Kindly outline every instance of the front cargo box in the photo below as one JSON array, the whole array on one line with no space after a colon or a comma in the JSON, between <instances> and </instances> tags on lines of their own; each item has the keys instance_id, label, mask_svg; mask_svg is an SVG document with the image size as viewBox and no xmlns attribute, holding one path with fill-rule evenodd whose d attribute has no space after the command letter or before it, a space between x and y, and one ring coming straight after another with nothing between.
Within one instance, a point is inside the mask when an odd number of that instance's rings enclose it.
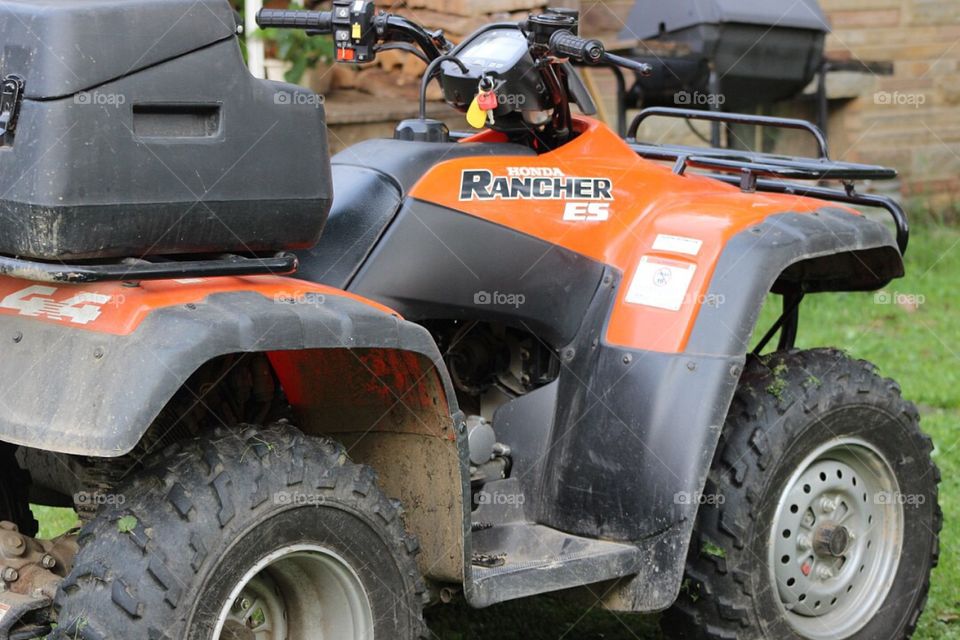
<instances>
[{"instance_id":1,"label":"front cargo box","mask_svg":"<svg viewBox=\"0 0 960 640\"><path fill-rule=\"evenodd\" d=\"M0 76L22 83L21 99L14 105L8 95L1 106L15 117L15 127L0 139L0 253L43 260L56 260L224 252L258 252L306 247L316 243L328 213L332 191L322 98L301 87L252 78L244 65L236 36L236 17L226 0L12 0L0 5Z\"/></svg>"}]
</instances>

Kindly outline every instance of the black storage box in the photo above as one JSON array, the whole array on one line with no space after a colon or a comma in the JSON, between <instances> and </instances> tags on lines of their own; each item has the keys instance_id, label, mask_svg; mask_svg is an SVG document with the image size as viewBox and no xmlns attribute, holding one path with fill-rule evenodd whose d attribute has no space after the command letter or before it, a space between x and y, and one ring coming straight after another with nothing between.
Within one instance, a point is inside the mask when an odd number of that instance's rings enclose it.
<instances>
[{"instance_id":1,"label":"black storage box","mask_svg":"<svg viewBox=\"0 0 960 640\"><path fill-rule=\"evenodd\" d=\"M796 95L809 84L822 63L824 42L829 29L827 21L816 0L636 0L620 36L626 39L656 40L680 45L691 53L680 59L668 59L665 63L670 69L660 86L644 80L644 106L711 106L691 101L685 104L677 102L677 91L712 93L709 83L710 67L714 69L719 82L718 90L725 97L721 109L727 111L749 108L761 103L770 103ZM641 46L634 57L646 60L650 52ZM664 64L658 58L653 63Z\"/></svg>"},{"instance_id":2,"label":"black storage box","mask_svg":"<svg viewBox=\"0 0 960 640\"><path fill-rule=\"evenodd\" d=\"M237 252L247 253L310 247L318 240L333 195L322 98L298 86L254 79L244 65L236 36L237 18L226 0L8 0L0 5L0 74L8 89L0 103L0 121L12 119L0 141L0 253L41 260L96 259L134 256ZM11 89L22 83L19 100Z\"/></svg>"}]
</instances>

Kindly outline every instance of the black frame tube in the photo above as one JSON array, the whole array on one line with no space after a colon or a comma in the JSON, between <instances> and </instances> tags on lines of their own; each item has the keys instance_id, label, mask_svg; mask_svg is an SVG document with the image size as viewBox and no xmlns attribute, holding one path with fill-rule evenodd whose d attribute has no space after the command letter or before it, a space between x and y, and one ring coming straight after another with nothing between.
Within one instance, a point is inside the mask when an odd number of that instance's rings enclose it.
<instances>
[{"instance_id":1,"label":"black frame tube","mask_svg":"<svg viewBox=\"0 0 960 640\"><path fill-rule=\"evenodd\" d=\"M784 294L782 298L783 310L777 320L763 336L752 352L754 356L759 356L775 334L781 330L778 346L778 350L785 350L790 348L794 345L797 333L799 317L799 307L804 297L804 293L800 291L792 294Z\"/></svg>"},{"instance_id":2,"label":"black frame tube","mask_svg":"<svg viewBox=\"0 0 960 640\"><path fill-rule=\"evenodd\" d=\"M238 256L226 256L217 259L182 261L148 262L141 260L111 264L81 264L51 263L6 256L0 256L0 274L30 281L54 283L74 283L79 284L112 281L131 281L259 275L285 275L296 271L298 267L298 258L290 253L283 252L268 258L245 258Z\"/></svg>"}]
</instances>

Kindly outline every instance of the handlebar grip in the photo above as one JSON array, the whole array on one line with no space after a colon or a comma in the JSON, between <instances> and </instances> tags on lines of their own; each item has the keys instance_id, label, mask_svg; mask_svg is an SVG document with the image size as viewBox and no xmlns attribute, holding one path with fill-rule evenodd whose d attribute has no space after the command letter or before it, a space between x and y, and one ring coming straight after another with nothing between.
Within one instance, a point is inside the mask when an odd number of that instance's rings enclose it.
<instances>
[{"instance_id":1,"label":"handlebar grip","mask_svg":"<svg viewBox=\"0 0 960 640\"><path fill-rule=\"evenodd\" d=\"M571 58L590 64L595 64L601 61L605 54L604 45L598 40L581 38L566 30L558 30L550 36L550 51L559 56Z\"/></svg>"},{"instance_id":2,"label":"handlebar grip","mask_svg":"<svg viewBox=\"0 0 960 640\"><path fill-rule=\"evenodd\" d=\"M262 28L288 28L301 29L324 33L332 33L332 13L323 11L262 9L257 13L256 22Z\"/></svg>"}]
</instances>

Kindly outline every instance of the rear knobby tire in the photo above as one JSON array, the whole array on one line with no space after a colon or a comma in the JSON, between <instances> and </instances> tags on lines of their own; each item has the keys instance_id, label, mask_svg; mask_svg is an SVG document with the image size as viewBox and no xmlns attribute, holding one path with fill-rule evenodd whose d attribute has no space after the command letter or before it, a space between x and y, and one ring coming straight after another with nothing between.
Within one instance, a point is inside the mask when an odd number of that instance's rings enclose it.
<instances>
[{"instance_id":1,"label":"rear knobby tire","mask_svg":"<svg viewBox=\"0 0 960 640\"><path fill-rule=\"evenodd\" d=\"M902 398L898 384L880 377L872 364L850 359L837 350L821 349L778 353L748 360L728 416L708 481L687 560L685 580L677 603L663 617L663 628L669 637L703 640L733 640L822 638L868 640L899 640L912 636L926 602L931 569L937 564L942 516L937 500L939 473L931 459L932 441L920 431L917 408ZM842 556L810 549L806 533L829 529L837 513L849 513L844 520L855 534ZM898 485L899 497L860 496L874 475L879 486L885 477ZM879 593L875 602L853 600L863 587ZM870 582L871 575L890 577L889 588ZM889 522L891 535L880 535L877 521ZM858 531L856 522L874 522ZM860 475L859 487L853 489L853 479ZM889 506L893 499L904 507Z\"/></svg>"},{"instance_id":2,"label":"rear knobby tire","mask_svg":"<svg viewBox=\"0 0 960 640\"><path fill-rule=\"evenodd\" d=\"M283 422L264 429L244 427L172 446L118 491L124 503L105 508L82 530L75 568L62 584L55 603L59 622L54 639L216 640L215 626L230 615L220 638L272 637L252 634L242 626L246 620L287 626L290 639L341 637L347 640L372 637L370 631L360 633L352 622L330 629L325 626L350 604L350 590L339 583L356 585L372 636L402 640L420 638L424 630L422 612L425 587L416 565L417 542L406 533L397 505L380 493L373 470L350 462L342 446L328 439L308 437ZM278 554L289 554L285 565L276 564L252 577ZM262 607L244 614L245 601L253 605L261 594L266 598ZM328 578L338 586L318 589L316 583Z\"/></svg>"},{"instance_id":3,"label":"rear knobby tire","mask_svg":"<svg viewBox=\"0 0 960 640\"><path fill-rule=\"evenodd\" d=\"M9 521L17 525L19 531L29 536L36 536L38 529L38 524L31 511L29 501L30 475L19 467L15 457L16 447L5 443L0 443L0 521Z\"/></svg>"}]
</instances>

